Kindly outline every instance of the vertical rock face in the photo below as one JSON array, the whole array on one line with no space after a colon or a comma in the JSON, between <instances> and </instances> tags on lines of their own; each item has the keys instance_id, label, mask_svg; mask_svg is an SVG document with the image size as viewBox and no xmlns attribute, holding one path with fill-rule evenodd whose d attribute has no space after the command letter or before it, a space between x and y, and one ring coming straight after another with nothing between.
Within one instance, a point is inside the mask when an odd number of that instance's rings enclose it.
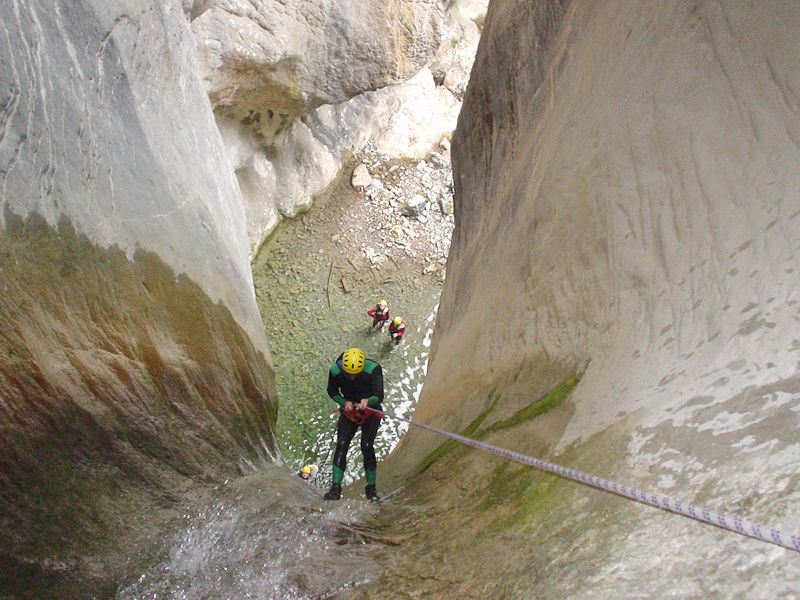
<instances>
[{"instance_id":1,"label":"vertical rock face","mask_svg":"<svg viewBox=\"0 0 800 600\"><path fill-rule=\"evenodd\" d=\"M438 48L442 38L443 3L435 0L394 0L376 3L369 0L330 2L315 0L258 0L254 2L231 0L212 0L195 9L193 27L197 35L211 100L218 114L248 128L266 145L279 144L278 138L293 121L324 104L336 104L392 83L404 81L419 71Z\"/></svg>"},{"instance_id":2,"label":"vertical rock face","mask_svg":"<svg viewBox=\"0 0 800 600\"><path fill-rule=\"evenodd\" d=\"M583 377L572 398L574 412L554 452L571 448L568 461L579 469L593 454L601 475L624 478L631 484L721 508L742 508L743 516L795 530L800 498L795 469L800 385L797 330L800 275L800 119L800 5L783 2L593 2L492 0L452 149L457 190L456 226L428 376L415 418L461 430L499 397L498 410L509 415L574 373ZM620 563L623 572L652 542L653 527L684 553L702 538L703 557L715 556L717 531L707 527L696 537L675 538L666 520L627 525L594 571ZM608 597L629 597L639 580L628 570L635 582L601 578ZM554 570L550 597L589 597L578 590ZM428 451L437 441L412 431L403 451ZM679 556L663 556L662 570L685 573ZM530 397L514 397L503 390L527 380ZM596 436L603 436L605 463L597 458ZM560 533L578 540L579 529Z\"/></svg>"},{"instance_id":3,"label":"vertical rock face","mask_svg":"<svg viewBox=\"0 0 800 600\"><path fill-rule=\"evenodd\" d=\"M289 218L310 207L314 197L328 186L352 153L372 137L385 150L404 156L426 156L454 128L478 36L478 27L445 0L342 0L338 2L266 0L251 2L209 0L195 3L191 13L205 81L215 114L246 202L247 231L253 254L284 216ZM471 14L480 14L481 0L469 4Z\"/></svg>"},{"instance_id":4,"label":"vertical rock face","mask_svg":"<svg viewBox=\"0 0 800 600\"><path fill-rule=\"evenodd\" d=\"M195 43L180 2L23 0L0 7L0 201L2 205L0 331L0 437L4 450L0 465L0 569L3 586L22 585L26 577L44 577L55 556L61 573L79 569L75 556L123 549L128 541L148 535L146 522L158 527L157 508L169 507L176 489L232 475L273 452L270 425L275 410L271 362L256 305L249 267L242 200L196 69ZM136 524L120 516L150 512L148 521Z\"/></svg>"}]
</instances>

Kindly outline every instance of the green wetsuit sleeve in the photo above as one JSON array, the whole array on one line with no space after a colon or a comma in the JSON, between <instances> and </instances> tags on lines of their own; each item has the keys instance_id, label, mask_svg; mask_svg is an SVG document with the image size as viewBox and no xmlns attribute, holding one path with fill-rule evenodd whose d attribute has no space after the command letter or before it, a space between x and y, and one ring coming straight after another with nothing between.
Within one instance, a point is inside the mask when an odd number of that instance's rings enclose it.
<instances>
[{"instance_id":1,"label":"green wetsuit sleeve","mask_svg":"<svg viewBox=\"0 0 800 600\"><path fill-rule=\"evenodd\" d=\"M335 401L340 407L344 407L345 399L340 394L339 386L336 380L340 372L338 366L335 362L330 369L328 379L327 392L331 399Z\"/></svg>"},{"instance_id":2,"label":"green wetsuit sleeve","mask_svg":"<svg viewBox=\"0 0 800 600\"><path fill-rule=\"evenodd\" d=\"M365 369L371 376L371 381L370 390L371 394L368 398L368 406L374 407L381 403L384 397L384 386L383 382L382 369L380 365L371 361L367 361Z\"/></svg>"}]
</instances>

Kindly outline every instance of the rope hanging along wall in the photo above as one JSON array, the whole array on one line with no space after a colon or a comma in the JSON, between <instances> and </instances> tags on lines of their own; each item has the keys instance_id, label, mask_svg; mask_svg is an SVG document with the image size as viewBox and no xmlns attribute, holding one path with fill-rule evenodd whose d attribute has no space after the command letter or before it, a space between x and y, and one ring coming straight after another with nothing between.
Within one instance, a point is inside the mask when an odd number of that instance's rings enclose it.
<instances>
[{"instance_id":1,"label":"rope hanging along wall","mask_svg":"<svg viewBox=\"0 0 800 600\"><path fill-rule=\"evenodd\" d=\"M654 506L660 509L679 514L701 522L705 522L736 533L780 546L795 551L800 551L800 536L786 533L747 520L729 516L706 508L683 502L655 493L642 491L635 488L528 456L473 439L372 409L366 409L378 416L392 418L452 439L467 445L488 451L496 454L608 492Z\"/></svg>"}]
</instances>

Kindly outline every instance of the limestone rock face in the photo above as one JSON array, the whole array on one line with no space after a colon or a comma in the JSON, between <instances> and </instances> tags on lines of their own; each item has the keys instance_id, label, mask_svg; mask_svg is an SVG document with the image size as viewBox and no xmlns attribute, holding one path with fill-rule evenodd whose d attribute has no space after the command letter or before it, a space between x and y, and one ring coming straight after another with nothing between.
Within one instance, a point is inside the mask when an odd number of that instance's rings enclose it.
<instances>
[{"instance_id":1,"label":"limestone rock face","mask_svg":"<svg viewBox=\"0 0 800 600\"><path fill-rule=\"evenodd\" d=\"M573 413L551 455L578 469L591 462L607 478L736 512L795 530L800 506L796 467L800 378L797 371L800 240L800 149L800 37L800 4L781 2L635 2L492 0L452 148L457 219L426 383L415 418L460 432L496 402L493 420L508 417L576 373L582 378L571 399ZM737 538L720 544L714 527L675 531L676 518L637 510L630 522L617 527L605 550L580 572L566 555L594 534L579 526L557 532L566 546L540 539L547 591L526 597L633 597L650 586L651 572L635 561L658 538L673 548L659 558L659 569L672 575L656 595L687 596L680 586L691 569L684 561L717 563L729 560ZM439 442L413 430L400 449L412 464ZM579 492L568 512L596 524L600 515L581 513ZM788 581L776 565L765 579ZM733 589L727 573L713 589ZM623 510L609 499L609 515ZM527 394L511 394L512 381ZM555 568L563 558L571 568Z\"/></svg>"},{"instance_id":2,"label":"limestone rock face","mask_svg":"<svg viewBox=\"0 0 800 600\"><path fill-rule=\"evenodd\" d=\"M126 544L153 534L176 499L175 491L203 482L218 482L269 459L275 451L270 424L276 413L270 354L256 305L248 259L243 202L196 67L195 42L181 1L73 0L55 1L24 0L0 6L4 40L0 49L0 201L2 205L0 331L0 438L4 447L0 468L0 586L24 586L25 575L35 581L80 580L84 554L127 552ZM111 569L96 563L94 573L112 577ZM102 582L84 596L105 595ZM56 585L40 597L59 597Z\"/></svg>"},{"instance_id":3,"label":"limestone rock face","mask_svg":"<svg viewBox=\"0 0 800 600\"><path fill-rule=\"evenodd\" d=\"M395 0L388 2L353 0L331 3L312 1L284 2L261 0L255 3L209 0L195 3L191 13L205 80L220 128L246 202L247 227L252 255L281 219L308 210L314 199L338 174L343 162L372 137L382 151L394 156L421 157L436 148L441 139L452 135L478 39L477 26L461 12L461 4L424 0ZM486 0L468 3L471 14L485 7Z\"/></svg>"},{"instance_id":4,"label":"limestone rock face","mask_svg":"<svg viewBox=\"0 0 800 600\"><path fill-rule=\"evenodd\" d=\"M480 28L482 28L487 14L488 2L485 0L460 0L457 5L460 13L473 22Z\"/></svg>"},{"instance_id":5,"label":"limestone rock face","mask_svg":"<svg viewBox=\"0 0 800 600\"><path fill-rule=\"evenodd\" d=\"M450 9L446 40L441 46L431 61L429 67L437 83L449 90L461 101L468 82L480 36L480 25L483 21L481 14L485 15L487 2L483 0L470 3L459 3Z\"/></svg>"},{"instance_id":6,"label":"limestone rock face","mask_svg":"<svg viewBox=\"0 0 800 600\"><path fill-rule=\"evenodd\" d=\"M421 69L438 48L442 39L443 2L436 0L391 0L385 3L366 0L348 0L334 3L318 0L258 0L251 2L236 0L215 0L204 4L204 10L192 22L197 36L210 98L217 114L251 129L267 145L271 144L299 117L324 104L338 104L364 92L407 79Z\"/></svg>"},{"instance_id":7,"label":"limestone rock face","mask_svg":"<svg viewBox=\"0 0 800 600\"><path fill-rule=\"evenodd\" d=\"M345 160L368 140L372 139L381 151L392 156L419 157L426 156L444 140L450 140L462 105L449 90L442 86L437 86L429 69L425 68L405 84L364 93L350 101L335 105L324 105L288 127L281 150L267 149L234 124L220 119L219 124L246 202L247 231L252 253L283 218L294 216L310 207L316 194L325 189L338 174Z\"/></svg>"}]
</instances>

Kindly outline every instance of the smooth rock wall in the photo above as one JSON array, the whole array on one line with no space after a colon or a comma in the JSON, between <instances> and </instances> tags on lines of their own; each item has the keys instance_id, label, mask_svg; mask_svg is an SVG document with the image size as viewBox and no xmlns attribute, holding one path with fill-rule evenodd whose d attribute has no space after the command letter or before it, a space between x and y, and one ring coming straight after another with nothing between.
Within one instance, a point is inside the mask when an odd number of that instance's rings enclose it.
<instances>
[{"instance_id":1,"label":"smooth rock wall","mask_svg":"<svg viewBox=\"0 0 800 600\"><path fill-rule=\"evenodd\" d=\"M371 139L380 151L391 156L415 157L428 156L432 150L441 151L440 142L449 140L455 127L461 105L446 87L436 85L429 69L425 68L404 84L372 92L367 92L345 103L321 107L290 127L280 150L266 151L225 120L218 121L226 145L237 168L236 172L246 201L248 237L253 255L283 219L293 217L312 208L315 198L333 182L355 150Z\"/></svg>"},{"instance_id":2,"label":"smooth rock wall","mask_svg":"<svg viewBox=\"0 0 800 600\"><path fill-rule=\"evenodd\" d=\"M453 5L439 0L394 0L380 3L351 0L324 3L317 0L239 2L230 0L197 1L191 13L205 84L245 199L248 236L252 256L283 218L291 218L311 207L315 198L338 176L345 161L370 138L381 151L394 156L421 157L439 149L439 141L452 135L480 33L476 21L486 9L486 0Z\"/></svg>"},{"instance_id":3,"label":"smooth rock wall","mask_svg":"<svg viewBox=\"0 0 800 600\"><path fill-rule=\"evenodd\" d=\"M0 201L2 205L0 331L0 436L4 450L0 465L0 589L14 590L36 581L42 597L58 597L57 581L113 577L104 556L128 553L136 541L152 537L165 515L193 485L221 481L274 456L271 428L276 409L271 359L256 305L250 269L242 198L199 76L194 38L181 2L23 0L0 7Z\"/></svg>"},{"instance_id":4,"label":"smooth rock wall","mask_svg":"<svg viewBox=\"0 0 800 600\"><path fill-rule=\"evenodd\" d=\"M539 1L492 0L453 145L456 192L456 226L427 377L415 418L459 432L497 401L491 420L506 418L575 373L583 377L570 400L571 417L551 457L578 469L590 463L599 475L793 531L800 511L800 485L796 476L800 398L798 315L800 249L800 5L784 2L658 0L654 2ZM790 588L796 571L781 572L782 551L640 508L626 509L608 500L616 525L608 550L587 542L584 570L558 568L549 573L547 597L619 597L638 597L636 589L685 597L708 574L700 565L726 565L735 572L712 580L709 590L746 590L754 561L767 561L773 595ZM560 529L561 541L540 539L542 556L571 563L564 553L600 533L574 523ZM396 454L400 461L413 466L442 440L413 429ZM580 511L585 492L577 492L569 511L588 524L600 518ZM659 554L657 566L643 560L656 541L671 550ZM670 573L668 587L653 583L657 573Z\"/></svg>"},{"instance_id":5,"label":"smooth rock wall","mask_svg":"<svg viewBox=\"0 0 800 600\"><path fill-rule=\"evenodd\" d=\"M217 113L250 129L266 145L280 144L280 135L299 117L325 104L336 104L395 82L403 82L420 70L439 47L442 37L445 2L438 0L393 0L377 3L370 0L346 0L338 2L325 2L318 0L255 0L251 2L232 0L209 0L193 10L193 28L196 35L209 95Z\"/></svg>"}]
</instances>

